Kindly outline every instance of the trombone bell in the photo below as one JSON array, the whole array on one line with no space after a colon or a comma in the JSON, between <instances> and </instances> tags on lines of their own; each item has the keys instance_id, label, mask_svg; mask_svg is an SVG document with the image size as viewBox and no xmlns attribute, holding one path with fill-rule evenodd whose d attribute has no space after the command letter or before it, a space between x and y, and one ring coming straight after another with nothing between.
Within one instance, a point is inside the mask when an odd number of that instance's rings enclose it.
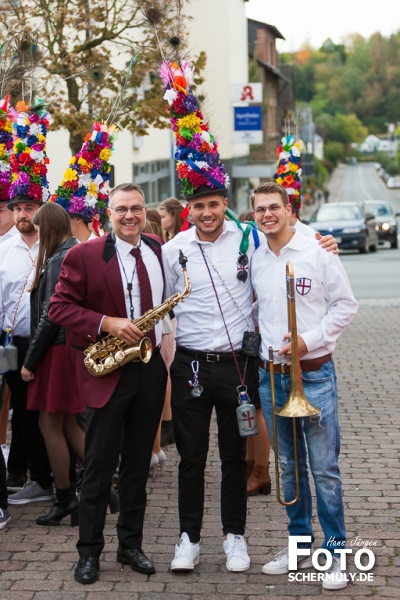
<instances>
[{"instance_id":1,"label":"trombone bell","mask_svg":"<svg viewBox=\"0 0 400 600\"><path fill-rule=\"evenodd\" d=\"M321 410L311 405L304 394L295 393L291 393L287 401L284 406L274 412L277 416L286 417L298 418L315 416L320 414Z\"/></svg>"}]
</instances>

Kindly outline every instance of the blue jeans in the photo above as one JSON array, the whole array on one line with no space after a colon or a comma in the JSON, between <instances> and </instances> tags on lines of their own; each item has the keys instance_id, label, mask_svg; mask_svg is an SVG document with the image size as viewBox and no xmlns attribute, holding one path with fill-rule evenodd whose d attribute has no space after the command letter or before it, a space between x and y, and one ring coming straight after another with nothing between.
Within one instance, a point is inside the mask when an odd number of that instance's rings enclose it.
<instances>
[{"instance_id":1,"label":"blue jeans","mask_svg":"<svg viewBox=\"0 0 400 600\"><path fill-rule=\"evenodd\" d=\"M338 463L340 448L340 437L338 417L336 375L333 361L323 364L318 371L302 372L302 382L305 395L312 405L322 410L319 416L303 418L296 418L300 493L300 500L293 505L286 508L290 521L288 527L289 535L309 535L314 540L312 525L312 500L307 465L307 454L315 485L318 517L325 537L322 547L332 552L336 548L345 546L346 537L341 479ZM295 497L295 486L293 440L293 419L277 416L277 424L279 455L284 499L288 502ZM260 395L263 412L271 440L273 440L273 433L270 376L269 371L259 368L260 384ZM290 376L274 374L275 386L276 408L283 406L288 398L290 387Z\"/></svg>"}]
</instances>

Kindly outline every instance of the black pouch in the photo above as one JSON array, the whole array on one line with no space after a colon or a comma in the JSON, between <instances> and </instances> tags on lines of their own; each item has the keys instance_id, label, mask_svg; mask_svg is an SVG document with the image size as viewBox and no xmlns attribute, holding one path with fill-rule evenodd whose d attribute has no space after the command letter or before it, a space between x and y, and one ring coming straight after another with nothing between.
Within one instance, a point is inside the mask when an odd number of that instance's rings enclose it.
<instances>
[{"instance_id":1,"label":"black pouch","mask_svg":"<svg viewBox=\"0 0 400 600\"><path fill-rule=\"evenodd\" d=\"M256 358L259 356L259 351L261 343L261 335L253 331L245 331L243 337L241 350L241 354L251 357Z\"/></svg>"}]
</instances>

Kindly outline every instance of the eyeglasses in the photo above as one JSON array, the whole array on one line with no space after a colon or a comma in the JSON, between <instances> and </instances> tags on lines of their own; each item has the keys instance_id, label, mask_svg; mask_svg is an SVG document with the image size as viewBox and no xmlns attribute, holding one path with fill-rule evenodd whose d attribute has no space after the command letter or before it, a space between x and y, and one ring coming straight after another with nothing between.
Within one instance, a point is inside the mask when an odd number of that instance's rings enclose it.
<instances>
[{"instance_id":1,"label":"eyeglasses","mask_svg":"<svg viewBox=\"0 0 400 600\"><path fill-rule=\"evenodd\" d=\"M110 207L110 209L115 211L117 215L122 217L126 216L129 211L132 212L133 215L138 216L140 215L145 208L145 206L134 206L130 207L118 207L116 208Z\"/></svg>"},{"instance_id":2,"label":"eyeglasses","mask_svg":"<svg viewBox=\"0 0 400 600\"><path fill-rule=\"evenodd\" d=\"M258 207L254 209L254 213L257 215L261 216L265 214L268 209L271 214L277 213L284 207L283 205L273 204L272 205L266 206L258 206Z\"/></svg>"},{"instance_id":3,"label":"eyeglasses","mask_svg":"<svg viewBox=\"0 0 400 600\"><path fill-rule=\"evenodd\" d=\"M249 263L247 254L239 254L239 256L237 262L237 279L240 281L244 283L247 281L248 277L248 263Z\"/></svg>"}]
</instances>

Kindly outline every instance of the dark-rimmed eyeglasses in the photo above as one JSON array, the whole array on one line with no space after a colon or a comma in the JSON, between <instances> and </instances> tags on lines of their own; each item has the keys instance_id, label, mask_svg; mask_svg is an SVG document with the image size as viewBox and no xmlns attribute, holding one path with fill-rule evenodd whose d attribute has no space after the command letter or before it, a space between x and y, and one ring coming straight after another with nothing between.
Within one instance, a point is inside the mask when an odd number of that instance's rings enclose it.
<instances>
[{"instance_id":1,"label":"dark-rimmed eyeglasses","mask_svg":"<svg viewBox=\"0 0 400 600\"><path fill-rule=\"evenodd\" d=\"M239 256L237 262L237 279L242 282L244 283L247 281L248 277L248 266L249 262L247 254L239 254Z\"/></svg>"},{"instance_id":2,"label":"dark-rimmed eyeglasses","mask_svg":"<svg viewBox=\"0 0 400 600\"><path fill-rule=\"evenodd\" d=\"M131 207L115 207L117 208L110 207L110 209L115 211L117 215L122 217L126 216L129 211L132 212L133 215L137 216L141 215L142 211L144 210L145 206L133 206Z\"/></svg>"}]
</instances>

